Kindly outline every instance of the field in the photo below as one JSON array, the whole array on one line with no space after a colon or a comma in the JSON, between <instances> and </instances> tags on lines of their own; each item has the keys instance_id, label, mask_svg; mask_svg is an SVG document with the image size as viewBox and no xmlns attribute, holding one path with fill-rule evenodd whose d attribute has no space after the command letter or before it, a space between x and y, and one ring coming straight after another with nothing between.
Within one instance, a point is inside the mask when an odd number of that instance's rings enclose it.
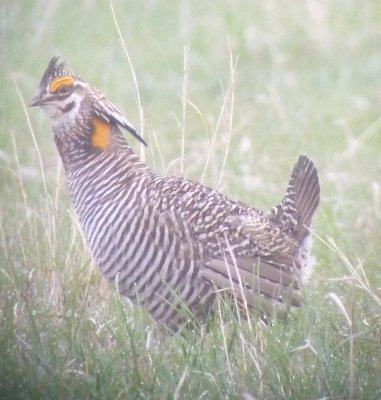
<instances>
[{"instance_id":1,"label":"field","mask_svg":"<svg viewBox=\"0 0 381 400\"><path fill-rule=\"evenodd\" d=\"M318 0L293 1L223 0L217 3L198 0L96 1L54 0L50 1L4 0L0 9L0 399L294 399L381 399L381 7L378 1ZM315 270L304 290L305 306L266 326L254 318L248 321L238 320L223 302L209 329L198 335L188 331L165 336L143 309L129 305L102 278L88 252L74 214L48 117L41 110L29 109L26 104L35 93L48 60L57 54L84 79L103 91L137 127L150 145L144 150L130 135L127 140L154 170L171 175L181 175L216 188L231 197L265 210L281 201L293 164L299 154L308 154L318 166L322 198L313 226Z\"/></svg>"}]
</instances>

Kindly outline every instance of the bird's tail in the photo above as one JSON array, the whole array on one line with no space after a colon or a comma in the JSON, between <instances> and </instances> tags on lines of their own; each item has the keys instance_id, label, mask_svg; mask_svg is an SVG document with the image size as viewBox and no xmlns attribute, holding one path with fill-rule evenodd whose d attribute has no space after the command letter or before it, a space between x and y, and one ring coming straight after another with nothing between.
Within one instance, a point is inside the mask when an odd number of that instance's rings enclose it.
<instances>
[{"instance_id":1,"label":"bird's tail","mask_svg":"<svg viewBox=\"0 0 381 400\"><path fill-rule=\"evenodd\" d=\"M293 169L285 195L280 205L274 207L272 211L273 217L282 229L291 230L298 241L303 240L308 232L314 214L319 203L320 195L320 188L317 170L312 161L306 155L300 155Z\"/></svg>"}]
</instances>

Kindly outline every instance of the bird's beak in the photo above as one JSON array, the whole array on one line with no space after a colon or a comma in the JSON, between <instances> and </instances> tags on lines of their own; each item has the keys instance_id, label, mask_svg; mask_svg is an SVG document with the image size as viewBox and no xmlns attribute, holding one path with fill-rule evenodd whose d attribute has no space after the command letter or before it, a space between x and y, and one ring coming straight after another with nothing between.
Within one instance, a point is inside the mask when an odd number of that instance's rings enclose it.
<instances>
[{"instance_id":1,"label":"bird's beak","mask_svg":"<svg viewBox=\"0 0 381 400\"><path fill-rule=\"evenodd\" d=\"M31 107L40 106L42 103L42 101L40 93L37 93L29 102L29 106Z\"/></svg>"}]
</instances>

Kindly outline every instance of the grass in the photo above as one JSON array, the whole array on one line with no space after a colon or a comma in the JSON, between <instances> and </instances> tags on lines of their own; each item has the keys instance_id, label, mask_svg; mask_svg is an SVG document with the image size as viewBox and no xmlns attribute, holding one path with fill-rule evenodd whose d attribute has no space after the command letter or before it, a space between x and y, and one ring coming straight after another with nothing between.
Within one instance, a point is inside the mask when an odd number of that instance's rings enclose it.
<instances>
[{"instance_id":1,"label":"grass","mask_svg":"<svg viewBox=\"0 0 381 400\"><path fill-rule=\"evenodd\" d=\"M343 0L292 2L221 1L218 6L200 1L113 2L58 0L45 4L23 0L1 4L0 188L0 398L9 399L229 398L236 399L380 399L381 393L381 266L379 258L381 230L381 177L380 62L381 12L377 2L358 3ZM310 154L318 166L323 198L314 224L316 268L305 290L306 305L267 327L256 321L237 321L223 301L209 331L197 336L189 332L166 337L143 310L125 303L111 285L106 284L92 263L74 216L48 120L42 112L23 110L24 103L33 95L48 60L58 54L84 78L102 90L140 128L150 145L144 156L147 163L163 173L180 174L205 183L265 210L279 201L298 153ZM125 45L121 47L115 18ZM138 152L142 152L134 140L128 138ZM124 52L128 51L135 77Z\"/></svg>"}]
</instances>

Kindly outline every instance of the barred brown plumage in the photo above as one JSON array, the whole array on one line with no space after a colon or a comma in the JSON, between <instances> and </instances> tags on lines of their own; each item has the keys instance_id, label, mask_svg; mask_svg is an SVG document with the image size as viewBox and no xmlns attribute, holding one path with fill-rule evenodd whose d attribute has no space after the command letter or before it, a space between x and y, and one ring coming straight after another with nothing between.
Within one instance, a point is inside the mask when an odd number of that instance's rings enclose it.
<instances>
[{"instance_id":1,"label":"barred brown plumage","mask_svg":"<svg viewBox=\"0 0 381 400\"><path fill-rule=\"evenodd\" d=\"M265 312L288 302L296 306L300 305L300 288L309 263L310 224L319 202L320 189L317 171L312 161L305 156L300 156L292 172L286 193L281 203L268 212L264 212L238 201L231 200L213 189L183 178L162 176L146 166L131 149L122 135L120 128L126 129L145 145L143 140L133 127L111 103L97 90L86 83L54 56L43 75L38 93L30 102L30 106L41 106L52 118L55 141L64 165L67 180L77 214L93 257L105 277L111 281L117 280L120 292L134 301L145 305L154 318L172 329L176 329L185 318L179 308L182 302L199 319L213 308L216 290L225 290L233 295L238 302L250 308L259 304Z\"/></svg>"}]
</instances>

